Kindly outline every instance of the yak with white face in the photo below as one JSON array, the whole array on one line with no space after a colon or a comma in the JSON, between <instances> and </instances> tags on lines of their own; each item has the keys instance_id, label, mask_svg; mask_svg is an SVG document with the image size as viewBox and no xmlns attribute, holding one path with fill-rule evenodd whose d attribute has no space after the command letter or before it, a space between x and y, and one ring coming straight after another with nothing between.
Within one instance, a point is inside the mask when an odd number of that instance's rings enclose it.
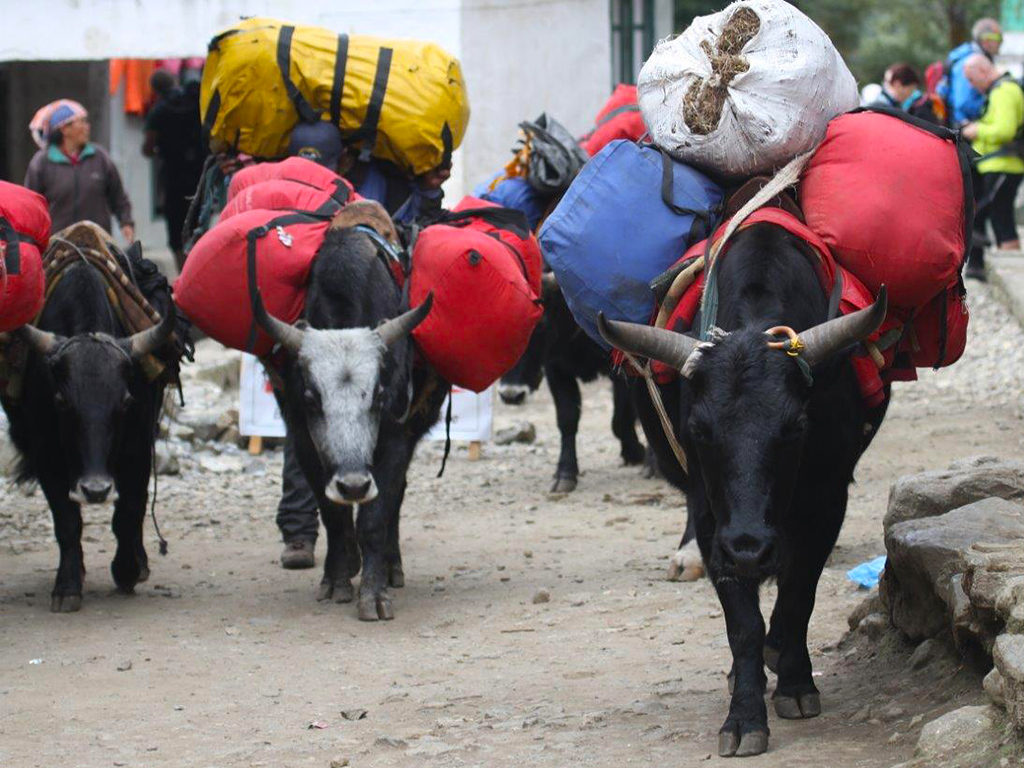
<instances>
[{"instance_id":1,"label":"yak with white face","mask_svg":"<svg viewBox=\"0 0 1024 768\"><path fill-rule=\"evenodd\" d=\"M362 569L358 605L360 620L392 619L394 611L388 588L405 585L398 540L398 519L406 485L406 475L415 445L437 419L448 387L427 369L415 366L411 331L428 316L433 301L430 296L414 310L403 306L405 299L370 237L356 229L330 230L314 264L309 281L305 319L294 326L275 319L257 301L256 320L286 354L280 372L283 381L282 408L305 477L316 496L328 537L328 549L317 599L348 603L356 597L350 579ZM353 522L353 509L358 507L358 520Z\"/></svg>"}]
</instances>

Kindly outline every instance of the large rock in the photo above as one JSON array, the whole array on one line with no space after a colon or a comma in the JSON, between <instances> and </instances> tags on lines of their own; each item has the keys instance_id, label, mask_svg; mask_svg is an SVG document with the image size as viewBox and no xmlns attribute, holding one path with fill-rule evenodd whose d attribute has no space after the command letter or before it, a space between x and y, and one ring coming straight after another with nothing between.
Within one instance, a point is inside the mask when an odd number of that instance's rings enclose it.
<instances>
[{"instance_id":1,"label":"large rock","mask_svg":"<svg viewBox=\"0 0 1024 768\"><path fill-rule=\"evenodd\" d=\"M969 594L978 578L976 574L964 585L964 575L968 568L968 553L978 551L974 545L990 543L1024 542L1024 508L1008 501L992 498L973 503L942 515L898 523L887 529L885 539L888 559L880 587L880 594L894 625L911 640L922 641L952 627L959 644L963 638L979 632L988 648L1001 627L997 625L989 627L974 613Z\"/></svg>"},{"instance_id":2,"label":"large rock","mask_svg":"<svg viewBox=\"0 0 1024 768\"><path fill-rule=\"evenodd\" d=\"M950 712L927 724L923 727L915 753L920 764L931 766L945 766L949 768L956 766L979 766L989 764L989 758L999 750L1002 734L999 729L1000 719L998 712L989 705L964 707Z\"/></svg>"},{"instance_id":3,"label":"large rock","mask_svg":"<svg viewBox=\"0 0 1024 768\"><path fill-rule=\"evenodd\" d=\"M1024 728L1024 635L1005 633L996 639L993 652L994 672L998 674L998 678L992 680L986 679L986 689L994 700L1003 699L1002 704L1017 728Z\"/></svg>"},{"instance_id":4,"label":"large rock","mask_svg":"<svg viewBox=\"0 0 1024 768\"><path fill-rule=\"evenodd\" d=\"M954 462L949 469L932 471L902 477L891 487L887 512L884 519L885 529L904 521L941 515L966 505L986 498L993 497L1014 501L1024 501L1024 462L1004 460L988 456L981 456Z\"/></svg>"}]
</instances>

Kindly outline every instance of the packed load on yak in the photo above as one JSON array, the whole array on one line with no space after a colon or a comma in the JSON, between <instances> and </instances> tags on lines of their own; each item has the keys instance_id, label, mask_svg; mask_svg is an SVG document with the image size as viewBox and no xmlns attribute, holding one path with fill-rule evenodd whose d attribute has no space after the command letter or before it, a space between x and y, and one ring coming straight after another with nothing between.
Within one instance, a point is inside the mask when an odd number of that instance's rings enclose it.
<instances>
[{"instance_id":1,"label":"packed load on yak","mask_svg":"<svg viewBox=\"0 0 1024 768\"><path fill-rule=\"evenodd\" d=\"M968 148L959 135L891 109L858 110L854 80L827 37L805 16L782 0L743 0L712 16L699 18L677 39L661 43L641 73L638 99L655 145L612 140L587 164L538 232L542 250L578 323L596 341L609 348L597 329L597 317L691 331L706 339L715 320L715 266L728 252L729 238L737 229L768 221L796 234L818 261L819 276L835 312L846 314L871 305L884 284L888 289L888 311L885 322L853 358L866 401L878 402L886 382L916 378L915 367L950 365L964 352L968 316L961 270L970 241L973 206ZM662 381L679 373L654 366Z\"/></svg>"},{"instance_id":2,"label":"packed load on yak","mask_svg":"<svg viewBox=\"0 0 1024 768\"><path fill-rule=\"evenodd\" d=\"M542 311L539 305L541 261L539 246L521 213L468 197L452 211L438 214L435 222L419 231L413 243L405 243L385 210L375 202L362 199L343 178L309 160L293 157L285 161L251 166L234 175L220 221L196 242L175 285L175 300L183 313L208 335L227 346L263 356L271 354L275 343L256 322L257 295L271 316L292 325L303 317L310 273L330 230L356 229L370 237L397 290L407 292L412 306L418 306L433 294L431 311L412 333L423 359L448 383L481 392L512 367L523 352Z\"/></svg>"},{"instance_id":3,"label":"packed load on yak","mask_svg":"<svg viewBox=\"0 0 1024 768\"><path fill-rule=\"evenodd\" d=\"M678 159L732 178L747 177L779 167L795 156L813 149L823 139L828 120L859 105L859 95L855 80L827 35L806 15L782 0L742 0L715 14L696 18L680 36L660 42L640 72L637 89L640 108L653 141Z\"/></svg>"},{"instance_id":4,"label":"packed load on yak","mask_svg":"<svg viewBox=\"0 0 1024 768\"><path fill-rule=\"evenodd\" d=\"M366 36L341 34L317 27L294 25L266 18L250 18L212 38L201 86L200 114L213 152L232 150L268 160L285 156L291 131L299 121L312 122L327 120L339 127L352 150L394 163L408 173L416 176L448 163L463 139L469 120L468 100L459 61L434 43L410 40L389 40Z\"/></svg>"},{"instance_id":5,"label":"packed load on yak","mask_svg":"<svg viewBox=\"0 0 1024 768\"><path fill-rule=\"evenodd\" d=\"M49 242L51 221L47 202L42 195L16 184L0 181L0 332L9 331L33 320L42 308L45 282L42 255Z\"/></svg>"},{"instance_id":6,"label":"packed load on yak","mask_svg":"<svg viewBox=\"0 0 1024 768\"><path fill-rule=\"evenodd\" d=\"M519 123L520 133L516 145L512 148L513 157L504 168L474 189L474 196L499 205L520 210L526 215L531 227L535 229L553 203L565 192L588 158L571 133L559 122L543 112L536 120Z\"/></svg>"}]
</instances>

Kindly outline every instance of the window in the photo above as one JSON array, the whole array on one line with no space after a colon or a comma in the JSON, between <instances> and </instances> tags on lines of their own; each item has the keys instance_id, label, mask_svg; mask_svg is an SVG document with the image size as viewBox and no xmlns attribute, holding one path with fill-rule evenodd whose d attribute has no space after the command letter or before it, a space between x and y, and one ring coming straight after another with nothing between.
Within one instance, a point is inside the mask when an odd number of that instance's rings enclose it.
<instances>
[{"instance_id":1,"label":"window","mask_svg":"<svg viewBox=\"0 0 1024 768\"><path fill-rule=\"evenodd\" d=\"M619 83L635 83L641 67L648 56L653 50L655 42L655 0L611 0L612 66L612 85Z\"/></svg>"}]
</instances>

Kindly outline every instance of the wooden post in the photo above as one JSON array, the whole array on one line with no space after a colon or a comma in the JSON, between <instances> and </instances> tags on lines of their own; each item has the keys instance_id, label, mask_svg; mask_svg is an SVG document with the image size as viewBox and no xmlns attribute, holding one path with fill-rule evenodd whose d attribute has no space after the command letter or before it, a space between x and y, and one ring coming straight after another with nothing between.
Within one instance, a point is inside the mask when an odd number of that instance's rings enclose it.
<instances>
[{"instance_id":1,"label":"wooden post","mask_svg":"<svg viewBox=\"0 0 1024 768\"><path fill-rule=\"evenodd\" d=\"M258 456L262 453L263 447L263 436L250 436L248 448L249 455Z\"/></svg>"},{"instance_id":2,"label":"wooden post","mask_svg":"<svg viewBox=\"0 0 1024 768\"><path fill-rule=\"evenodd\" d=\"M469 456L468 454L469 461L473 461L473 462L481 460L482 456L482 445L480 441L471 441L469 445Z\"/></svg>"}]
</instances>

